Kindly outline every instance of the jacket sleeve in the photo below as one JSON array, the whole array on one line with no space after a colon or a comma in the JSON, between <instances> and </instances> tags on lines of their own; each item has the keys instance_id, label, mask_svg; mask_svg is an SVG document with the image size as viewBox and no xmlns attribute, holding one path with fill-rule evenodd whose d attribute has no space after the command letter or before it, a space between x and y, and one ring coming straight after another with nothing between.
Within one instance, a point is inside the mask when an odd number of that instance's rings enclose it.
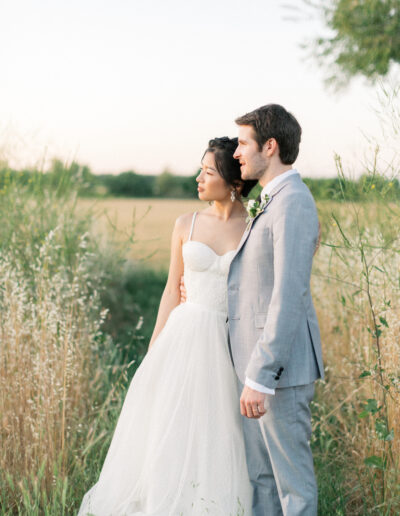
<instances>
[{"instance_id":1,"label":"jacket sleeve","mask_svg":"<svg viewBox=\"0 0 400 516\"><path fill-rule=\"evenodd\" d=\"M268 215L272 217L274 285L265 325L262 333L256 344L249 361L246 371L246 376L270 389L276 388L281 375L289 360L292 348L295 343L296 331L305 312L304 300L309 290L313 255L318 237L318 217L314 201L309 193L291 193L280 201Z\"/></svg>"}]
</instances>

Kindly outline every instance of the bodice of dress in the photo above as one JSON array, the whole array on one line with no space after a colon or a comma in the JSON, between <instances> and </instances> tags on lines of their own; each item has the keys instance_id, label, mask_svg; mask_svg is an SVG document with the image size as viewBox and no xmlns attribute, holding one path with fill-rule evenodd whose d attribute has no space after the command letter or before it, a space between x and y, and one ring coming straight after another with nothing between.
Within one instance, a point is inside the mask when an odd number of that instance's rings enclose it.
<instances>
[{"instance_id":1,"label":"bodice of dress","mask_svg":"<svg viewBox=\"0 0 400 516\"><path fill-rule=\"evenodd\" d=\"M193 240L189 240L183 244L184 275L184 279L187 296L187 302L195 303L203 306L207 309L227 313L227 278L231 261L235 252L234 250L228 252L223 255L219 255L207 245L201 242Z\"/></svg>"}]
</instances>

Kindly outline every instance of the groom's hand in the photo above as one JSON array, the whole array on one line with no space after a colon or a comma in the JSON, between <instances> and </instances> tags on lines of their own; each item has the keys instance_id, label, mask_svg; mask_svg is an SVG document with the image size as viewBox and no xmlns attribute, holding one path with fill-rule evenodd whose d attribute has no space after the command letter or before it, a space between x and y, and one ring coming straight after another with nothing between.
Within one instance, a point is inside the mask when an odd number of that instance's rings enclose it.
<instances>
[{"instance_id":1,"label":"groom's hand","mask_svg":"<svg viewBox=\"0 0 400 516\"><path fill-rule=\"evenodd\" d=\"M181 304L186 302L186 290L184 282L184 276L181 276L180 283L180 302Z\"/></svg>"},{"instance_id":2,"label":"groom's hand","mask_svg":"<svg viewBox=\"0 0 400 516\"><path fill-rule=\"evenodd\" d=\"M252 389L245 385L241 395L240 402L241 414L249 418L253 418L257 419L264 415L266 412L264 405L266 394L260 392Z\"/></svg>"}]
</instances>

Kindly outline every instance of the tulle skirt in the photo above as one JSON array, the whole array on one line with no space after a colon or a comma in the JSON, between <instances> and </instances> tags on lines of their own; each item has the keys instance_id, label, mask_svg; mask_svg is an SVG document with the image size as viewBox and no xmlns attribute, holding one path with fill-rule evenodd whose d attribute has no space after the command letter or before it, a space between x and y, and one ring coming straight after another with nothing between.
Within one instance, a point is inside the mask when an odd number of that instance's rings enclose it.
<instances>
[{"instance_id":1,"label":"tulle skirt","mask_svg":"<svg viewBox=\"0 0 400 516\"><path fill-rule=\"evenodd\" d=\"M236 377L228 351L226 314L209 310L201 305L186 303L177 307L172 311L164 328L145 357L132 380L98 482L85 494L78 516L184 516L188 515L251 516L252 489L248 477Z\"/></svg>"}]
</instances>

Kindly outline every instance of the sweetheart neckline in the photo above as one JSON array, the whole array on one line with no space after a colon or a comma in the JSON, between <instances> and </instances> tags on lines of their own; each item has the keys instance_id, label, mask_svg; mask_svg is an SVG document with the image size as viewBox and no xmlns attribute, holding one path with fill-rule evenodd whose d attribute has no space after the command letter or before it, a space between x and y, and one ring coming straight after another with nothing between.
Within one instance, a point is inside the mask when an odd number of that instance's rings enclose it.
<instances>
[{"instance_id":1,"label":"sweetheart neckline","mask_svg":"<svg viewBox=\"0 0 400 516\"><path fill-rule=\"evenodd\" d=\"M194 243L200 244L206 247L211 251L218 257L223 257L230 253L235 252L236 252L237 249L236 248L225 253L221 255L217 253L216 252L215 250L208 245L203 242L195 240L187 240L187 241L183 243L183 246L191 242Z\"/></svg>"}]
</instances>

